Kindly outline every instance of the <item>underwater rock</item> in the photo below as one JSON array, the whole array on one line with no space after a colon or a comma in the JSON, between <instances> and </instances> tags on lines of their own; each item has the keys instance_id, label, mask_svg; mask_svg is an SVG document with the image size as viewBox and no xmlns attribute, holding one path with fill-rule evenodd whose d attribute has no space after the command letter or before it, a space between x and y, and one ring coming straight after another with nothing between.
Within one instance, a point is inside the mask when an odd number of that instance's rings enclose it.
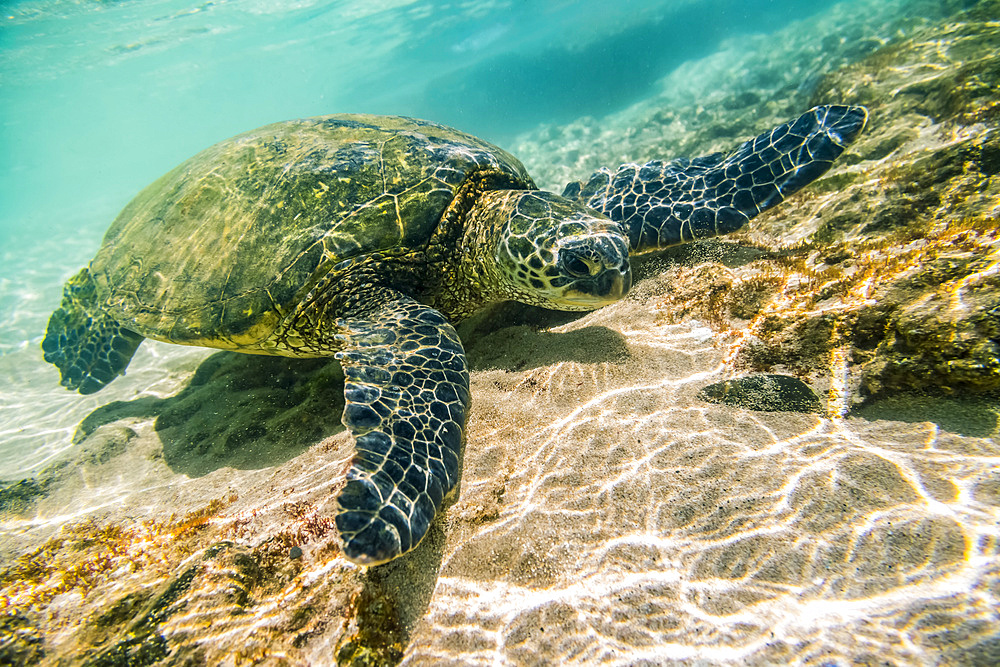
<instances>
[{"instance_id":1,"label":"underwater rock","mask_svg":"<svg viewBox=\"0 0 1000 667\"><path fill-rule=\"evenodd\" d=\"M43 632L26 617L17 613L5 613L0 615L0 664L9 665L26 665L39 664L45 655L44 648Z\"/></svg>"},{"instance_id":2,"label":"underwater rock","mask_svg":"<svg viewBox=\"0 0 1000 667\"><path fill-rule=\"evenodd\" d=\"M706 386L698 394L698 398L704 401L761 411L822 412L821 400L809 385L794 377L780 374L764 374L732 379Z\"/></svg>"},{"instance_id":3,"label":"underwater rock","mask_svg":"<svg viewBox=\"0 0 1000 667\"><path fill-rule=\"evenodd\" d=\"M1000 274L980 257L975 259L957 280L945 281L896 305L887 318L884 338L879 344L872 361L864 366L863 383L870 396L904 390L922 390L935 389L945 393L983 393L1000 392Z\"/></svg>"},{"instance_id":4,"label":"underwater rock","mask_svg":"<svg viewBox=\"0 0 1000 667\"><path fill-rule=\"evenodd\" d=\"M996 23L1000 5L996 0L981 0L943 22L919 28L891 41L865 58L830 73L818 86L814 97L828 99L829 94L840 94L839 99L859 104L872 104L881 110L878 116L884 126L903 118L927 118L936 123L951 122L966 126L981 122L995 123L998 117L997 90L1000 83L1000 28Z\"/></svg>"},{"instance_id":5,"label":"underwater rock","mask_svg":"<svg viewBox=\"0 0 1000 667\"><path fill-rule=\"evenodd\" d=\"M20 513L24 511L39 497L45 495L49 484L49 480L40 480L29 478L0 486L0 512Z\"/></svg>"}]
</instances>

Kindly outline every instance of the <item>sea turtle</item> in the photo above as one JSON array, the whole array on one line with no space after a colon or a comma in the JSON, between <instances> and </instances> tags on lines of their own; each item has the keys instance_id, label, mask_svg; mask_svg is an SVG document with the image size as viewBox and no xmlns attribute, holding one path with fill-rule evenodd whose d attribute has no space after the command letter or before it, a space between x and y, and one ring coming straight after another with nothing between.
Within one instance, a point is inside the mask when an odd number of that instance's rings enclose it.
<instances>
[{"instance_id":1,"label":"sea turtle","mask_svg":"<svg viewBox=\"0 0 1000 667\"><path fill-rule=\"evenodd\" d=\"M94 260L66 283L61 307L52 314L42 346L46 360L60 368L63 385L88 395L123 373L142 338L251 353L303 357L334 356L344 366L346 406L342 418L357 447L346 481L337 482L337 526L345 556L361 564L384 563L417 546L458 478L463 431L470 398L468 369L462 345L452 325L492 302L508 299L563 310L591 310L622 298L632 285L629 255L733 231L825 172L865 125L867 112L858 106L822 106L742 144L733 153L599 170L587 181L568 185L561 196L536 189L521 163L502 149L454 129L412 118L365 115L332 115L271 124L216 144L181 164L139 193L112 223Z\"/></svg>"}]
</instances>

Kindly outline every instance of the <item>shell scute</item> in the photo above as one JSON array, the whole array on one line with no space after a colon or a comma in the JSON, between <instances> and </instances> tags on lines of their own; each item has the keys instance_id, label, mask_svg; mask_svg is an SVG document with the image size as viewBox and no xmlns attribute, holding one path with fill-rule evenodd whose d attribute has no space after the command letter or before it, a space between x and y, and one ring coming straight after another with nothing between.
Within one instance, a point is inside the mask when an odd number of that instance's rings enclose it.
<instances>
[{"instance_id":1,"label":"shell scute","mask_svg":"<svg viewBox=\"0 0 1000 667\"><path fill-rule=\"evenodd\" d=\"M154 182L129 203L108 230L102 246L90 267L104 308L121 323L146 336L174 342L233 348L254 345L269 336L280 320L337 264L364 255L383 253L388 257L427 244L457 187L474 169L497 168L530 184L522 165L507 153L479 139L433 123L406 118L354 115L322 117L272 124L209 147Z\"/></svg>"}]
</instances>

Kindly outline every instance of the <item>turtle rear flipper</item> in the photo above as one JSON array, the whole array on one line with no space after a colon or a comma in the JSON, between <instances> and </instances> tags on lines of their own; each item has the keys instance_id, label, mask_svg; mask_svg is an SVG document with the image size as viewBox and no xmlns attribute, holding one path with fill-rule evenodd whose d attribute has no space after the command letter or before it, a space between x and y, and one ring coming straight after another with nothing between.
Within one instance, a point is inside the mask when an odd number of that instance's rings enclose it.
<instances>
[{"instance_id":1,"label":"turtle rear flipper","mask_svg":"<svg viewBox=\"0 0 1000 667\"><path fill-rule=\"evenodd\" d=\"M337 497L339 511L335 520L347 558L364 566L384 563L418 546L445 498L457 485L463 430L470 398L467 362L458 334L439 312L391 290L384 290L380 307L336 322L345 348L335 355L344 368L346 404L342 420L355 439L356 452L344 486Z\"/></svg>"},{"instance_id":2,"label":"turtle rear flipper","mask_svg":"<svg viewBox=\"0 0 1000 667\"><path fill-rule=\"evenodd\" d=\"M576 197L623 225L632 252L643 252L736 231L758 214L774 206L827 171L833 162L864 128L868 113L862 106L817 106L799 117L744 143L729 155L718 153L693 159L679 159L668 162L655 160L642 165L624 164L613 173L606 168L596 172L586 184L570 183L563 196Z\"/></svg>"},{"instance_id":3,"label":"turtle rear flipper","mask_svg":"<svg viewBox=\"0 0 1000 667\"><path fill-rule=\"evenodd\" d=\"M86 395L98 391L124 372L137 348L145 337L122 326L103 312L98 305L95 286L89 269L85 268L66 282L61 305L50 317L42 347L44 359L60 368L63 386Z\"/></svg>"}]
</instances>

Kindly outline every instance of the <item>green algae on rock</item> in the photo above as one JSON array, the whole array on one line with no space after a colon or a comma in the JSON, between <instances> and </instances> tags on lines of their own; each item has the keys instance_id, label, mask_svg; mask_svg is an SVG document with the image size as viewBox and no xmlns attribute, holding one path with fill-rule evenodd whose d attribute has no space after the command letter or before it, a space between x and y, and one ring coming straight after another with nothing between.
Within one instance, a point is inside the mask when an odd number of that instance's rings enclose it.
<instances>
[{"instance_id":1,"label":"green algae on rock","mask_svg":"<svg viewBox=\"0 0 1000 667\"><path fill-rule=\"evenodd\" d=\"M709 402L762 411L819 412L823 411L820 399L809 385L792 376L777 374L762 374L727 380L704 387L698 394L698 398Z\"/></svg>"},{"instance_id":2,"label":"green algae on rock","mask_svg":"<svg viewBox=\"0 0 1000 667\"><path fill-rule=\"evenodd\" d=\"M18 513L27 509L35 499L45 494L48 484L47 480L40 481L29 478L0 486L0 512L7 513Z\"/></svg>"},{"instance_id":3,"label":"green algae on rock","mask_svg":"<svg viewBox=\"0 0 1000 667\"><path fill-rule=\"evenodd\" d=\"M0 613L0 663L8 665L25 665L40 664L45 655L45 645L42 629L36 626L27 616L16 613Z\"/></svg>"}]
</instances>

